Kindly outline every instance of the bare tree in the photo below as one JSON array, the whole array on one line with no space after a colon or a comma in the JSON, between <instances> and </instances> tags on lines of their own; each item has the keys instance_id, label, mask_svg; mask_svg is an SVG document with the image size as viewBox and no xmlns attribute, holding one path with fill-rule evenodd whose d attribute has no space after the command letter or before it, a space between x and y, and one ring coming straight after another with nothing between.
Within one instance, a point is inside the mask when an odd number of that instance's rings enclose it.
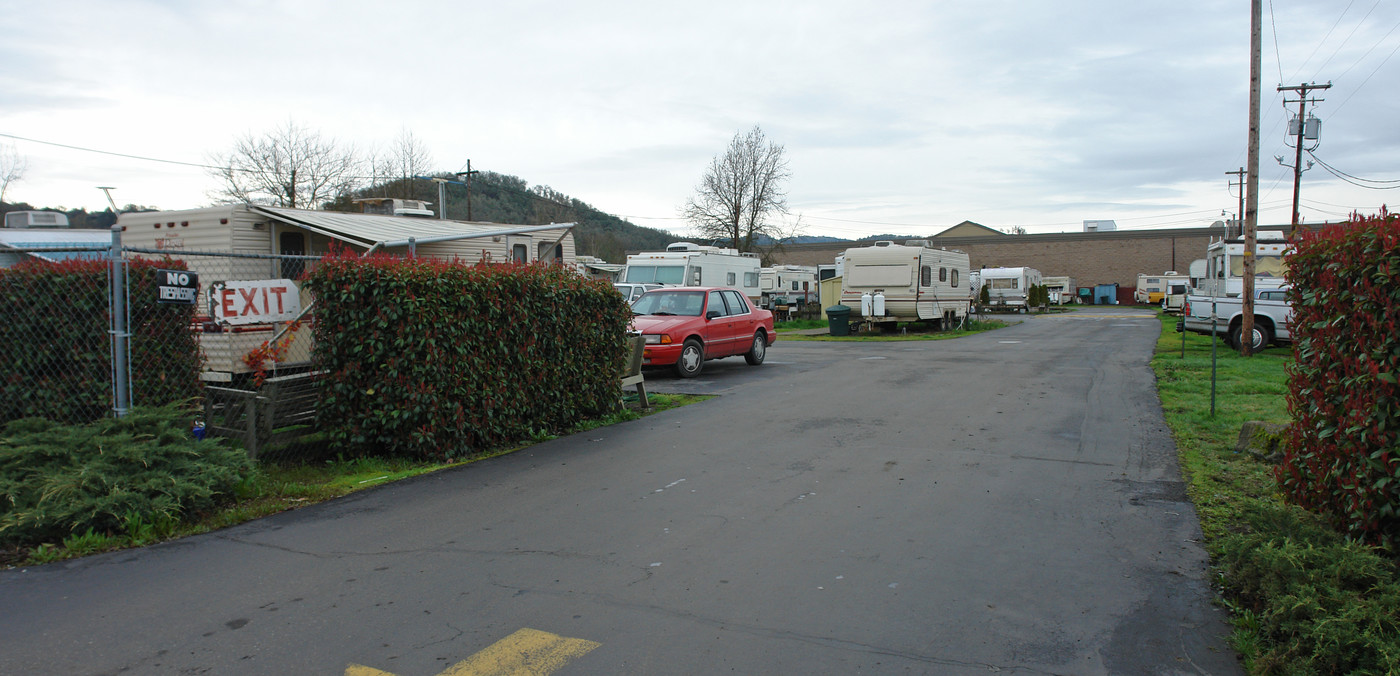
<instances>
[{"instance_id":1,"label":"bare tree","mask_svg":"<svg viewBox=\"0 0 1400 676\"><path fill-rule=\"evenodd\" d=\"M19 154L13 144L0 145L0 202L4 202L4 197L9 185L22 179L27 168L27 158Z\"/></svg>"},{"instance_id":2,"label":"bare tree","mask_svg":"<svg viewBox=\"0 0 1400 676\"><path fill-rule=\"evenodd\" d=\"M221 167L211 172L224 183L212 196L220 201L268 204L292 208L315 208L355 189L359 183L362 164L353 147L344 147L314 131L289 120L284 126L257 136L249 133L238 139L229 153L215 156L212 163Z\"/></svg>"},{"instance_id":3,"label":"bare tree","mask_svg":"<svg viewBox=\"0 0 1400 676\"><path fill-rule=\"evenodd\" d=\"M777 226L769 220L771 216L787 213L785 182L790 177L783 146L769 142L757 124L747 133L736 132L726 151L713 159L695 192L681 211L703 237L729 240L739 251L753 251L761 240L782 238Z\"/></svg>"},{"instance_id":4,"label":"bare tree","mask_svg":"<svg viewBox=\"0 0 1400 676\"><path fill-rule=\"evenodd\" d=\"M385 152L379 153L374 163L374 174L377 179L381 177L388 182L395 182L401 198L413 199L412 180L415 176L427 175L431 170L432 156L426 146L408 129L403 128Z\"/></svg>"}]
</instances>

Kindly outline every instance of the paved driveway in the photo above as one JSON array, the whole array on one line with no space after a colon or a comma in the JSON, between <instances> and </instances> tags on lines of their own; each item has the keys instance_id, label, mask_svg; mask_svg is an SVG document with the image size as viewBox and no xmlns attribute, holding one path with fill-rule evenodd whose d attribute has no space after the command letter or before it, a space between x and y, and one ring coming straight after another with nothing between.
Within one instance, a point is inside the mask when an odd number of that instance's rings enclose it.
<instances>
[{"instance_id":1,"label":"paved driveway","mask_svg":"<svg viewBox=\"0 0 1400 676\"><path fill-rule=\"evenodd\" d=\"M1071 315L1031 318L1006 329L952 341L848 344L777 342L762 368L734 359L711 362L696 381L652 373L650 389L721 394L701 404L539 445L515 454L175 543L51 566L0 572L0 673L489 674L512 662L529 673L591 674L830 673L1237 674L1222 615L1212 608L1197 520L1184 492L1147 364L1160 324L1146 311L1096 309Z\"/></svg>"}]
</instances>

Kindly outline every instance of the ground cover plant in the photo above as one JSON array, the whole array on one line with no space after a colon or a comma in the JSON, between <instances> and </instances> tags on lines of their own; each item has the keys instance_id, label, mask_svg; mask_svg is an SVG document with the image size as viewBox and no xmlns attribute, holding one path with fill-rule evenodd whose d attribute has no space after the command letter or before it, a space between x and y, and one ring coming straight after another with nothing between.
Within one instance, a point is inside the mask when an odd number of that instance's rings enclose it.
<instances>
[{"instance_id":1,"label":"ground cover plant","mask_svg":"<svg viewBox=\"0 0 1400 676\"><path fill-rule=\"evenodd\" d=\"M1394 614L1400 600L1400 581L1393 553L1347 540L1318 515L1284 501L1272 462L1234 451L1241 425L1248 420L1288 424L1288 370L1295 360L1287 347L1272 347L1246 360L1220 343L1217 349L1216 412L1211 416L1211 336L1174 333L1175 317L1163 315L1163 329L1153 362L1166 421L1172 429L1189 493L1198 511L1223 603L1232 612L1235 629L1231 639L1252 674L1396 673L1400 666L1400 638Z\"/></svg>"}]
</instances>

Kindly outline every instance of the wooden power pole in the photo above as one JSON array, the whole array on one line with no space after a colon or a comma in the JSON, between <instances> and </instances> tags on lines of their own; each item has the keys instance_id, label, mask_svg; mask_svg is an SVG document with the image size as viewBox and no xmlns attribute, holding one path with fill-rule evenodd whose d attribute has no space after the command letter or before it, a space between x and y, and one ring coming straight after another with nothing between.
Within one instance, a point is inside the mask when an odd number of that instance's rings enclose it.
<instances>
[{"instance_id":1,"label":"wooden power pole","mask_svg":"<svg viewBox=\"0 0 1400 676\"><path fill-rule=\"evenodd\" d=\"M1258 180L1260 129L1262 7L1262 0L1251 0L1251 46L1248 155L1247 162L1248 169L1246 203L1244 218L1244 268L1242 298L1242 321L1240 335L1240 349L1242 356L1251 357L1254 328L1254 297L1256 234L1258 211Z\"/></svg>"}]
</instances>

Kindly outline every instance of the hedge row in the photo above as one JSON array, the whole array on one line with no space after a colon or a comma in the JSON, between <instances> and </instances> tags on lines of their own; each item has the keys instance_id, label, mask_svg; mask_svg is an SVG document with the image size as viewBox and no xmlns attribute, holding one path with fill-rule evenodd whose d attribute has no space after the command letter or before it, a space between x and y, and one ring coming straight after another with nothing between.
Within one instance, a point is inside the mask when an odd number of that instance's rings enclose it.
<instances>
[{"instance_id":1,"label":"hedge row","mask_svg":"<svg viewBox=\"0 0 1400 676\"><path fill-rule=\"evenodd\" d=\"M1355 539L1377 544L1400 544L1400 343L1400 219L1383 211L1379 217L1354 217L1349 225L1304 234L1289 262L1296 362L1289 370L1289 408L1293 421L1278 479L1286 492L1298 504L1328 516L1338 527Z\"/></svg>"},{"instance_id":2,"label":"hedge row","mask_svg":"<svg viewBox=\"0 0 1400 676\"><path fill-rule=\"evenodd\" d=\"M112 410L110 321L107 261L71 259L54 263L29 260L0 273L0 360L0 424L29 416L76 423L100 419ZM184 262L134 259L127 265L133 403L157 406L198 396L200 359L196 336L190 329L196 306L158 303L156 269L185 269Z\"/></svg>"},{"instance_id":3,"label":"hedge row","mask_svg":"<svg viewBox=\"0 0 1400 676\"><path fill-rule=\"evenodd\" d=\"M631 313L623 298L604 282L585 279L559 266L469 265L426 259L373 258L365 260L344 252L325 257L306 282L316 298L314 363L326 372L317 416L336 444L352 455L384 454L429 459L456 458L516 440L560 430L580 419L615 407L620 394L618 379L625 357L625 336Z\"/></svg>"}]
</instances>

